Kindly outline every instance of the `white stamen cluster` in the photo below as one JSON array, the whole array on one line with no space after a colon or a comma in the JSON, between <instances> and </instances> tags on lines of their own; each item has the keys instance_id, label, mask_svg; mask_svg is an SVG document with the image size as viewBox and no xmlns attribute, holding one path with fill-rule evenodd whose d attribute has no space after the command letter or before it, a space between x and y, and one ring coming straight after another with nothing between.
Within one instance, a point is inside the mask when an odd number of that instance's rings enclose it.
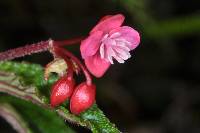
<instances>
[{"instance_id":1,"label":"white stamen cluster","mask_svg":"<svg viewBox=\"0 0 200 133\"><path fill-rule=\"evenodd\" d=\"M124 63L125 61L126 60L131 57L130 53L130 49L131 43L124 39L125 38L119 37L122 35L118 32L117 32L115 33L114 33L110 35L108 34L104 35L104 36L101 41L100 50L100 54L101 58L107 60L105 61L109 61L111 64L115 64L113 62L113 58L117 60L120 63Z\"/></svg>"}]
</instances>

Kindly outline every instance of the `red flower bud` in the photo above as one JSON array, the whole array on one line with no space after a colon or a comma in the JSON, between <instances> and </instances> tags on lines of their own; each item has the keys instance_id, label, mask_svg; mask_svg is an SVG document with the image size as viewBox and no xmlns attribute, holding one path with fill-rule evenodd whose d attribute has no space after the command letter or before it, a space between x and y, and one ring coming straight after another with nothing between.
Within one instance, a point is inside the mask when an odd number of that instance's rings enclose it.
<instances>
[{"instance_id":1,"label":"red flower bud","mask_svg":"<svg viewBox=\"0 0 200 133\"><path fill-rule=\"evenodd\" d=\"M96 89L95 85L87 85L87 83L85 82L77 86L73 94L72 95L70 102L70 109L73 114L79 114L87 109L92 106L95 100L96 90Z\"/></svg>"},{"instance_id":2,"label":"red flower bud","mask_svg":"<svg viewBox=\"0 0 200 133\"><path fill-rule=\"evenodd\" d=\"M66 75L66 76L61 77L57 82L55 82L52 88L51 97L51 106L54 107L62 103L66 100L72 95L74 88L75 82L73 78Z\"/></svg>"}]
</instances>

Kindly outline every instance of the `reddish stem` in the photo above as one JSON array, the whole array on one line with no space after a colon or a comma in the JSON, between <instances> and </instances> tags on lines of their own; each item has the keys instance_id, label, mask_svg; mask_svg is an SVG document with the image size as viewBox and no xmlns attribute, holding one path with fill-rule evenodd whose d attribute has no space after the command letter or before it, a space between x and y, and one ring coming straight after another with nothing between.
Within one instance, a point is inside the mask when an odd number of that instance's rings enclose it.
<instances>
[{"instance_id":1,"label":"reddish stem","mask_svg":"<svg viewBox=\"0 0 200 133\"><path fill-rule=\"evenodd\" d=\"M70 60L66 58L64 58L64 59L67 64L68 68L67 74L68 78L70 78L71 81L73 78L73 71L72 64Z\"/></svg>"},{"instance_id":2,"label":"reddish stem","mask_svg":"<svg viewBox=\"0 0 200 133\"><path fill-rule=\"evenodd\" d=\"M20 48L13 49L3 52L0 53L0 61L11 60L19 57L23 57L23 56L32 54L42 52L47 51L52 47L51 44L52 40L51 39L47 41L42 41L38 43L30 44L32 45L27 45L23 47L18 47ZM54 41L54 45L57 46L63 46L75 44L79 42L84 38L82 37L78 37L80 38L75 38L67 40L61 41Z\"/></svg>"},{"instance_id":3,"label":"reddish stem","mask_svg":"<svg viewBox=\"0 0 200 133\"><path fill-rule=\"evenodd\" d=\"M59 46L64 46L77 43L81 42L81 40L82 40L86 37L78 37L80 38L75 38L61 41L54 41L54 45Z\"/></svg>"},{"instance_id":4,"label":"reddish stem","mask_svg":"<svg viewBox=\"0 0 200 133\"><path fill-rule=\"evenodd\" d=\"M49 40L47 41L42 41L38 43L33 44L24 46L25 47L21 47L14 49L13 49L0 53L0 61L7 60L11 60L15 58L22 57L26 55L31 55L29 54L37 53L41 52L46 51L50 48L49 45Z\"/></svg>"},{"instance_id":5,"label":"reddish stem","mask_svg":"<svg viewBox=\"0 0 200 133\"><path fill-rule=\"evenodd\" d=\"M92 84L92 80L90 75L86 68L85 69L84 65L82 65L81 61L70 52L67 50L63 48L59 47L53 45L53 51L55 54L58 53L62 53L63 59L66 55L67 56L77 63L78 66L79 64L79 66L82 70L84 74L87 81L87 84L90 85Z\"/></svg>"}]
</instances>

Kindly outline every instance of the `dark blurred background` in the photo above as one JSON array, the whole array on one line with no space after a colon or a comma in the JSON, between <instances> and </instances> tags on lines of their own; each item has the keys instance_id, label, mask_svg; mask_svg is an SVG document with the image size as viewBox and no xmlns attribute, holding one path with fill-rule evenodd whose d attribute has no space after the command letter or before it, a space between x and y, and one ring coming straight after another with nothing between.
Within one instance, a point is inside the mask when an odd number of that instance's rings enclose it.
<instances>
[{"instance_id":1,"label":"dark blurred background","mask_svg":"<svg viewBox=\"0 0 200 133\"><path fill-rule=\"evenodd\" d=\"M123 13L126 17L125 24L133 27L141 33L141 41L140 45L136 50L132 52L132 58L128 60L125 64L116 64L112 66L103 78L95 80L97 87L97 103L111 121L117 125L122 132L133 133L200 133L200 37L200 0L192 0L188 1L184 0L55 0L0 0L0 51L3 51L43 40L47 40L50 38L57 40L61 40L86 35L102 16L109 14ZM50 54L46 53L26 57L16 60L19 61L24 60L44 65L53 59ZM9 125L2 119L0 119L0 133L2 128L6 132L6 128L10 129ZM70 50L80 57L79 46L73 46Z\"/></svg>"}]
</instances>

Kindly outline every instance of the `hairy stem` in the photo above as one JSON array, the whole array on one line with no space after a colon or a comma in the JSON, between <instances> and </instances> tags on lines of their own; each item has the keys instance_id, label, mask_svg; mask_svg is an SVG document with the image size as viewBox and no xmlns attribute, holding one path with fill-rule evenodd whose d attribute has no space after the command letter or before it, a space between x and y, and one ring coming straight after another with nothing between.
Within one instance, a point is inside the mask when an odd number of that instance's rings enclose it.
<instances>
[{"instance_id":1,"label":"hairy stem","mask_svg":"<svg viewBox=\"0 0 200 133\"><path fill-rule=\"evenodd\" d=\"M11 60L19 57L23 57L23 56L32 54L41 52L46 51L49 49L49 40L47 41L42 41L38 43L33 44L24 46L25 47L21 47L14 49L13 49L0 53L0 61Z\"/></svg>"},{"instance_id":2,"label":"hairy stem","mask_svg":"<svg viewBox=\"0 0 200 133\"><path fill-rule=\"evenodd\" d=\"M17 58L22 57L26 55L30 55L36 53L47 51L49 51L52 46L51 45L52 40L50 39L46 41L43 41L29 45L26 45L26 46L13 49L3 52L0 53L0 61L11 60ZM63 46L75 44L79 42L84 38L82 37L78 37L80 38L75 38L67 40L61 41L54 41L54 45L59 46Z\"/></svg>"}]
</instances>

